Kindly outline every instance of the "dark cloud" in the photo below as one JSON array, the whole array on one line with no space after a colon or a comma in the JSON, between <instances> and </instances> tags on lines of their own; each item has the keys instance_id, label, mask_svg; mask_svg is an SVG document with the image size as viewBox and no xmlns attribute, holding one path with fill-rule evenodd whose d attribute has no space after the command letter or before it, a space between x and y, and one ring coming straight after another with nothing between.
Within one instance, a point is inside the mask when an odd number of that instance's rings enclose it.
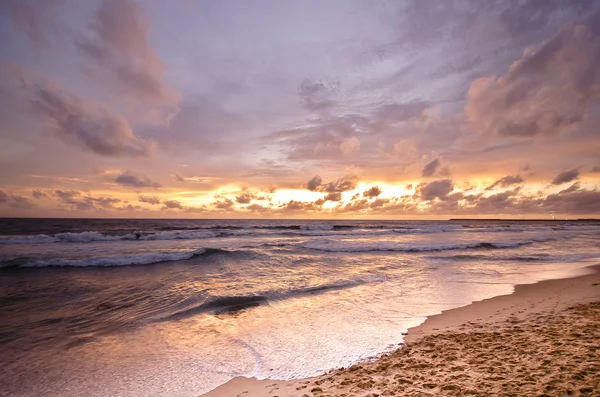
<instances>
[{"instance_id":1,"label":"dark cloud","mask_svg":"<svg viewBox=\"0 0 600 397\"><path fill-rule=\"evenodd\" d=\"M273 160L264 158L259 161L259 166L254 169L248 173L243 175L243 177L262 177L279 178L295 174L298 171L293 169L286 165L280 164Z\"/></svg>"},{"instance_id":2,"label":"dark cloud","mask_svg":"<svg viewBox=\"0 0 600 397\"><path fill-rule=\"evenodd\" d=\"M320 206L313 202L305 202L290 200L288 203L281 204L278 211L283 212L301 212L310 211L308 212L320 211Z\"/></svg>"},{"instance_id":3,"label":"dark cloud","mask_svg":"<svg viewBox=\"0 0 600 397\"><path fill-rule=\"evenodd\" d=\"M335 211L340 213L355 212L362 212L368 209L369 207L369 201L366 199L360 199L362 200L351 201L351 202L344 205L335 209Z\"/></svg>"},{"instance_id":4,"label":"dark cloud","mask_svg":"<svg viewBox=\"0 0 600 397\"><path fill-rule=\"evenodd\" d=\"M46 86L33 86L31 102L34 110L52 121L54 125L55 132L65 143L77 146L100 155L117 157L122 156L128 156L132 157L149 155L153 148L153 142L145 140L134 135L127 120L121 117L113 115L104 110L93 110L87 106L83 100L69 95L54 87Z\"/></svg>"},{"instance_id":5,"label":"dark cloud","mask_svg":"<svg viewBox=\"0 0 600 397\"><path fill-rule=\"evenodd\" d=\"M285 148L288 160L303 161L310 159L339 159L357 152L360 148L361 144L356 137L365 135L360 131L371 131L370 120L367 116L355 114L348 115L319 118L310 121L308 127L304 122L302 127L288 129L274 132L268 135L269 143L278 145Z\"/></svg>"},{"instance_id":6,"label":"dark cloud","mask_svg":"<svg viewBox=\"0 0 600 397\"><path fill-rule=\"evenodd\" d=\"M234 205L234 201L228 198L224 197L219 197L216 201L212 203L213 206L218 209L225 210L232 210Z\"/></svg>"},{"instance_id":7,"label":"dark cloud","mask_svg":"<svg viewBox=\"0 0 600 397\"><path fill-rule=\"evenodd\" d=\"M334 192L342 192L352 190L356 188L358 180L357 176L346 176L336 180L320 186L320 190L331 193Z\"/></svg>"},{"instance_id":8,"label":"dark cloud","mask_svg":"<svg viewBox=\"0 0 600 397\"><path fill-rule=\"evenodd\" d=\"M579 182L576 182L566 189L563 190L558 193L561 194L566 194L571 193L575 191L580 189L581 186Z\"/></svg>"},{"instance_id":9,"label":"dark cloud","mask_svg":"<svg viewBox=\"0 0 600 397\"><path fill-rule=\"evenodd\" d=\"M74 190L67 190L69 191L61 190L55 190L55 194L61 201L65 202L69 200L72 200L73 198L81 195L81 192Z\"/></svg>"},{"instance_id":10,"label":"dark cloud","mask_svg":"<svg viewBox=\"0 0 600 397\"><path fill-rule=\"evenodd\" d=\"M499 4L506 3L505 6L498 15L499 20L513 37L518 37L533 32L541 30L548 26L553 26L558 22L567 18L577 19L593 9L593 1L585 0L580 1L560 0L528 0L524 1L519 1L499 2Z\"/></svg>"},{"instance_id":11,"label":"dark cloud","mask_svg":"<svg viewBox=\"0 0 600 397\"><path fill-rule=\"evenodd\" d=\"M135 205L129 204L123 207L115 208L116 210L121 211L125 211L129 212L142 210L145 209L141 206L139 205Z\"/></svg>"},{"instance_id":12,"label":"dark cloud","mask_svg":"<svg viewBox=\"0 0 600 397\"><path fill-rule=\"evenodd\" d=\"M13 22L21 29L25 32L30 40L35 43L41 43L44 39L39 21L39 17L35 7L32 5L22 1L10 0L5 0L6 4L9 8Z\"/></svg>"},{"instance_id":13,"label":"dark cloud","mask_svg":"<svg viewBox=\"0 0 600 397\"><path fill-rule=\"evenodd\" d=\"M390 202L390 199L385 199L379 198L371 202L369 207L372 209L375 208L383 207L386 205Z\"/></svg>"},{"instance_id":14,"label":"dark cloud","mask_svg":"<svg viewBox=\"0 0 600 397\"><path fill-rule=\"evenodd\" d=\"M34 189L33 191L32 189L32 196L37 199L48 198L49 198L48 194L38 189Z\"/></svg>"},{"instance_id":15,"label":"dark cloud","mask_svg":"<svg viewBox=\"0 0 600 397\"><path fill-rule=\"evenodd\" d=\"M184 208L182 204L179 201L175 200L167 200L163 202L164 207L162 208L165 209L178 209L183 210Z\"/></svg>"},{"instance_id":16,"label":"dark cloud","mask_svg":"<svg viewBox=\"0 0 600 397\"><path fill-rule=\"evenodd\" d=\"M313 177L307 184L306 186L308 190L312 191L316 191L321 185L322 183L322 179L321 177L317 175L318 176Z\"/></svg>"},{"instance_id":17,"label":"dark cloud","mask_svg":"<svg viewBox=\"0 0 600 397\"><path fill-rule=\"evenodd\" d=\"M513 62L506 74L498 77L487 77L478 79L472 83L468 93L468 103L465 109L471 124L476 132L522 137L572 132L579 127L586 116L588 107L592 102L600 97L600 91L594 88L600 81L600 38L584 25L572 25L564 28L555 36L539 45L528 49L521 58Z\"/></svg>"},{"instance_id":18,"label":"dark cloud","mask_svg":"<svg viewBox=\"0 0 600 397\"><path fill-rule=\"evenodd\" d=\"M551 184L555 185L559 185L561 184L570 182L577 179L579 177L580 173L577 169L572 169L560 173L552 180Z\"/></svg>"},{"instance_id":19,"label":"dark cloud","mask_svg":"<svg viewBox=\"0 0 600 397\"><path fill-rule=\"evenodd\" d=\"M389 123L405 121L423 114L421 113L431 105L427 102L421 101L412 101L414 102L400 103L395 103L383 105L377 108L374 113L374 120L378 123L384 122Z\"/></svg>"},{"instance_id":20,"label":"dark cloud","mask_svg":"<svg viewBox=\"0 0 600 397\"><path fill-rule=\"evenodd\" d=\"M600 191L592 190L576 189L568 192L564 191L558 194L553 194L548 196L541 202L541 206L548 211L552 211L557 213L576 214L600 214Z\"/></svg>"},{"instance_id":21,"label":"dark cloud","mask_svg":"<svg viewBox=\"0 0 600 397\"><path fill-rule=\"evenodd\" d=\"M453 182L449 179L445 179L443 180L438 180L428 183L423 183L418 185L416 191L415 195L421 199L425 201L429 201L437 198L441 200L445 200L447 196L454 188Z\"/></svg>"},{"instance_id":22,"label":"dark cloud","mask_svg":"<svg viewBox=\"0 0 600 397\"><path fill-rule=\"evenodd\" d=\"M124 186L139 188L144 188L146 187L156 189L161 187L161 185L157 183L150 180L147 176L140 174L135 173L131 171L125 171L114 179L114 182Z\"/></svg>"},{"instance_id":23,"label":"dark cloud","mask_svg":"<svg viewBox=\"0 0 600 397\"><path fill-rule=\"evenodd\" d=\"M600 166L594 166L591 170L592 173L600 173Z\"/></svg>"},{"instance_id":24,"label":"dark cloud","mask_svg":"<svg viewBox=\"0 0 600 397\"><path fill-rule=\"evenodd\" d=\"M264 206L257 204L251 204L246 207L246 209L247 211L255 213L264 213L269 211L270 210L269 207Z\"/></svg>"},{"instance_id":25,"label":"dark cloud","mask_svg":"<svg viewBox=\"0 0 600 397\"><path fill-rule=\"evenodd\" d=\"M330 192L332 193L328 193L324 198L324 201L340 201L342 198L341 192Z\"/></svg>"},{"instance_id":26,"label":"dark cloud","mask_svg":"<svg viewBox=\"0 0 600 397\"><path fill-rule=\"evenodd\" d=\"M4 204L12 208L17 209L30 209L36 206L30 202L28 198L10 193L0 190L0 204Z\"/></svg>"},{"instance_id":27,"label":"dark cloud","mask_svg":"<svg viewBox=\"0 0 600 397\"><path fill-rule=\"evenodd\" d=\"M214 155L219 155L226 151L231 157L236 149L243 151L238 139L247 139L235 136L242 131L248 129L252 121L224 107L219 97L206 96L198 97L185 97L185 101L178 105L178 112L169 119L168 123L163 123L159 125L144 126L143 131L145 136L151 137L164 149L170 151L192 151L196 153L202 153L204 159ZM247 150L250 141L242 146Z\"/></svg>"},{"instance_id":28,"label":"dark cloud","mask_svg":"<svg viewBox=\"0 0 600 397\"><path fill-rule=\"evenodd\" d=\"M251 202L251 200L256 199L257 199L257 196L254 194L249 192L245 192L238 196L236 196L236 202L240 204L247 204Z\"/></svg>"},{"instance_id":29,"label":"dark cloud","mask_svg":"<svg viewBox=\"0 0 600 397\"><path fill-rule=\"evenodd\" d=\"M382 192L379 186L373 186L368 190L363 192L363 197L370 197L368 198L378 197Z\"/></svg>"},{"instance_id":30,"label":"dark cloud","mask_svg":"<svg viewBox=\"0 0 600 397\"><path fill-rule=\"evenodd\" d=\"M66 206L67 209L84 211L93 210L98 210L117 209L114 204L121 203L120 199L108 197L93 197L89 195L83 196L80 191L72 190L55 190L54 193L59 199L62 205Z\"/></svg>"},{"instance_id":31,"label":"dark cloud","mask_svg":"<svg viewBox=\"0 0 600 397\"><path fill-rule=\"evenodd\" d=\"M319 111L326 110L334 106L336 102L328 97L340 88L340 82L338 81L330 83L318 82L311 82L306 80L301 83L299 90L299 95L305 107L311 111Z\"/></svg>"},{"instance_id":32,"label":"dark cloud","mask_svg":"<svg viewBox=\"0 0 600 397\"><path fill-rule=\"evenodd\" d=\"M435 175L434 174L441 164L441 162L436 158L425 165L422 170L422 176L425 177L429 177L433 175Z\"/></svg>"},{"instance_id":33,"label":"dark cloud","mask_svg":"<svg viewBox=\"0 0 600 397\"><path fill-rule=\"evenodd\" d=\"M163 78L165 68L164 64L150 45L149 36L149 24L140 5L132 0L103 0L99 8L90 20L89 27L93 35L79 38L76 44L80 51L88 56L97 64L99 72L108 73L117 88L141 100L156 103L174 102L176 98L175 94L164 85Z\"/></svg>"},{"instance_id":34,"label":"dark cloud","mask_svg":"<svg viewBox=\"0 0 600 397\"><path fill-rule=\"evenodd\" d=\"M174 174L175 181L180 182L184 182L186 181L185 177L184 177L180 174L176 173L178 174Z\"/></svg>"},{"instance_id":35,"label":"dark cloud","mask_svg":"<svg viewBox=\"0 0 600 397\"><path fill-rule=\"evenodd\" d=\"M508 175L496 181L491 185L486 188L486 190L491 190L499 186L503 188L524 182L524 179L519 175L514 176Z\"/></svg>"},{"instance_id":36,"label":"dark cloud","mask_svg":"<svg viewBox=\"0 0 600 397\"><path fill-rule=\"evenodd\" d=\"M148 196L140 195L138 199L139 202L147 203L153 205L159 205L161 202L160 198L155 196Z\"/></svg>"}]
</instances>

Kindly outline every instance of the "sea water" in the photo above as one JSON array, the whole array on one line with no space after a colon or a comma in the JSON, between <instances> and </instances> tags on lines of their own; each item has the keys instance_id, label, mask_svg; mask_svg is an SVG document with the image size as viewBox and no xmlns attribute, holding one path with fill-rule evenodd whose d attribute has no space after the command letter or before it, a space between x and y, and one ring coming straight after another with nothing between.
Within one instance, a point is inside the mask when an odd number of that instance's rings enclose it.
<instances>
[{"instance_id":1,"label":"sea water","mask_svg":"<svg viewBox=\"0 0 600 397\"><path fill-rule=\"evenodd\" d=\"M513 291L514 285L583 274L600 254L600 222L477 221L313 221L185 220L131 220L5 219L0 221L0 395L21 396L197 396L237 376L278 379L307 377L377 356L402 344L402 334L434 313Z\"/></svg>"}]
</instances>

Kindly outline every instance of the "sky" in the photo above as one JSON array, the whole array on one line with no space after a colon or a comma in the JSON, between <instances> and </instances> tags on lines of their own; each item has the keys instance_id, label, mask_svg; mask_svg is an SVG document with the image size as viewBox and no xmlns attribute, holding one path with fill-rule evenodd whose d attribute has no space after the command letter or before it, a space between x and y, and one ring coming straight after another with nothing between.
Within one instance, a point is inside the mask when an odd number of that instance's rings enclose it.
<instances>
[{"instance_id":1,"label":"sky","mask_svg":"<svg viewBox=\"0 0 600 397\"><path fill-rule=\"evenodd\" d=\"M443 1L333 0L326 1L230 0L138 0L3 0L0 4L0 216L7 217L423 219L467 218L582 218L600 216L600 1L542 0L516 1L447 0Z\"/></svg>"}]
</instances>

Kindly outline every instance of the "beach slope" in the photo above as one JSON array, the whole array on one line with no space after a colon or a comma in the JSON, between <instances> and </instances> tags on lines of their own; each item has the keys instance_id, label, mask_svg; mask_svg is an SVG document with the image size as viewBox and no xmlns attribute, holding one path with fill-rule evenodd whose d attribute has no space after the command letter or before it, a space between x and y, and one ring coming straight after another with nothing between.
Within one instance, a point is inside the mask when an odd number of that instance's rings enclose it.
<instances>
[{"instance_id":1,"label":"beach slope","mask_svg":"<svg viewBox=\"0 0 600 397\"><path fill-rule=\"evenodd\" d=\"M410 329L401 348L372 362L358 364L314 378L288 381L259 380L244 378L236 378L206 394L202 397L313 397L353 396L358 397L401 396L503 396L539 395L550 396L600 396L600 272L600 266L594 266L595 273L574 278L544 281L534 284L516 286L513 294L488 299L430 317L420 326Z\"/></svg>"}]
</instances>

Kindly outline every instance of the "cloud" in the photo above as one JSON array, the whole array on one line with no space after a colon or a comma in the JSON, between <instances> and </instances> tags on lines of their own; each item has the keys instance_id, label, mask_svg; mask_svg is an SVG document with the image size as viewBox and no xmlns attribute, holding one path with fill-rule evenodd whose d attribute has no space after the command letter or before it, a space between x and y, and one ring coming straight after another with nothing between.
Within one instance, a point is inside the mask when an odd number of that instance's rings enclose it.
<instances>
[{"instance_id":1,"label":"cloud","mask_svg":"<svg viewBox=\"0 0 600 397\"><path fill-rule=\"evenodd\" d=\"M363 192L363 197L367 197L371 198L379 196L382 192L379 186L373 186L368 190Z\"/></svg>"},{"instance_id":2,"label":"cloud","mask_svg":"<svg viewBox=\"0 0 600 397\"><path fill-rule=\"evenodd\" d=\"M321 209L319 205L315 203L311 202L303 202L294 200L290 200L289 202L281 204L279 211L284 212L299 212L312 211L310 212L318 211Z\"/></svg>"},{"instance_id":3,"label":"cloud","mask_svg":"<svg viewBox=\"0 0 600 397\"><path fill-rule=\"evenodd\" d=\"M68 144L76 146L100 155L116 157L123 156L135 157L140 156L148 156L154 148L154 143L143 139L134 135L128 122L122 117L113 115L104 109L95 110L81 99L60 91L56 87L36 85L33 89L31 102L34 110L52 121L55 132L59 138Z\"/></svg>"},{"instance_id":4,"label":"cloud","mask_svg":"<svg viewBox=\"0 0 600 397\"><path fill-rule=\"evenodd\" d=\"M524 182L524 179L519 175L514 176L508 175L496 181L491 185L486 188L486 190L491 190L499 186L503 188L516 184L518 184Z\"/></svg>"},{"instance_id":5,"label":"cloud","mask_svg":"<svg viewBox=\"0 0 600 397\"><path fill-rule=\"evenodd\" d=\"M558 193L560 194L565 194L574 192L580 189L581 187L580 183L578 182L577 182L573 184L566 189L563 190Z\"/></svg>"},{"instance_id":6,"label":"cloud","mask_svg":"<svg viewBox=\"0 0 600 397\"><path fill-rule=\"evenodd\" d=\"M400 103L395 103L383 105L376 109L374 113L375 118L378 122L395 123L409 120L422 114L430 105L428 102L422 101L412 101L414 102Z\"/></svg>"},{"instance_id":7,"label":"cloud","mask_svg":"<svg viewBox=\"0 0 600 397\"><path fill-rule=\"evenodd\" d=\"M438 158L435 159L428 163L423 167L422 174L423 177L429 177L433 175L441 164Z\"/></svg>"},{"instance_id":8,"label":"cloud","mask_svg":"<svg viewBox=\"0 0 600 397\"><path fill-rule=\"evenodd\" d=\"M32 196L37 199L48 198L49 198L48 194L38 189L34 189L33 191L32 189Z\"/></svg>"},{"instance_id":9,"label":"cloud","mask_svg":"<svg viewBox=\"0 0 600 397\"><path fill-rule=\"evenodd\" d=\"M572 169L560 173L552 180L551 184L555 185L559 185L565 183L570 182L577 179L579 177L580 173L577 169Z\"/></svg>"},{"instance_id":10,"label":"cloud","mask_svg":"<svg viewBox=\"0 0 600 397\"><path fill-rule=\"evenodd\" d=\"M240 195L236 197L236 202L242 204L246 204L250 203L250 201L257 198L257 196L249 192L245 192Z\"/></svg>"},{"instance_id":11,"label":"cloud","mask_svg":"<svg viewBox=\"0 0 600 397\"><path fill-rule=\"evenodd\" d=\"M479 133L521 137L540 135L548 135L571 132L580 126L586 115L588 107L592 102L600 97L600 92L597 88L600 78L600 38L584 25L572 25L564 28L552 38L535 47L528 48L519 60L514 61L505 75L479 78L472 83L468 92L468 103L465 110L472 128Z\"/></svg>"},{"instance_id":12,"label":"cloud","mask_svg":"<svg viewBox=\"0 0 600 397\"><path fill-rule=\"evenodd\" d=\"M600 166L594 166L591 170L592 173L600 173Z\"/></svg>"},{"instance_id":13,"label":"cloud","mask_svg":"<svg viewBox=\"0 0 600 397\"><path fill-rule=\"evenodd\" d=\"M30 209L36 206L30 202L28 198L10 193L0 190L0 204L5 204L10 207L17 209Z\"/></svg>"},{"instance_id":14,"label":"cloud","mask_svg":"<svg viewBox=\"0 0 600 397\"><path fill-rule=\"evenodd\" d=\"M327 84L322 82L311 82L305 79L300 85L298 92L303 103L306 108L311 111L321 111L326 110L334 106L336 102L328 97L339 89L340 83L338 81Z\"/></svg>"},{"instance_id":15,"label":"cloud","mask_svg":"<svg viewBox=\"0 0 600 397\"><path fill-rule=\"evenodd\" d=\"M346 176L336 180L320 186L320 190L327 192L342 192L352 190L356 188L358 180L357 176Z\"/></svg>"},{"instance_id":16,"label":"cloud","mask_svg":"<svg viewBox=\"0 0 600 397\"><path fill-rule=\"evenodd\" d=\"M313 177L307 184L306 186L308 190L313 191L317 190L321 185L322 183L322 179L321 177L317 175L318 176Z\"/></svg>"},{"instance_id":17,"label":"cloud","mask_svg":"<svg viewBox=\"0 0 600 397\"><path fill-rule=\"evenodd\" d=\"M76 43L80 51L85 54L97 64L99 72L107 73L118 89L135 97L140 100L155 103L172 103L177 100L175 93L165 86L163 81L165 68L164 64L150 44L149 37L149 24L140 5L132 0L103 0L90 21L89 28L93 35L80 37Z\"/></svg>"},{"instance_id":18,"label":"cloud","mask_svg":"<svg viewBox=\"0 0 600 397\"><path fill-rule=\"evenodd\" d=\"M390 201L390 199L385 199L379 198L370 203L370 207L371 209L376 208L383 207L389 203Z\"/></svg>"},{"instance_id":19,"label":"cloud","mask_svg":"<svg viewBox=\"0 0 600 397\"><path fill-rule=\"evenodd\" d=\"M38 15L36 11L36 8L29 4L17 1L6 0L10 10L12 19L15 24L26 33L30 40L35 43L41 43L44 39L40 25Z\"/></svg>"},{"instance_id":20,"label":"cloud","mask_svg":"<svg viewBox=\"0 0 600 397\"><path fill-rule=\"evenodd\" d=\"M159 205L161 202L160 198L155 196L148 196L140 195L138 199L139 202L147 203L153 205Z\"/></svg>"},{"instance_id":21,"label":"cloud","mask_svg":"<svg viewBox=\"0 0 600 397\"><path fill-rule=\"evenodd\" d=\"M177 174L174 174L175 181L180 182L184 182L186 181L185 177L180 174L176 173Z\"/></svg>"},{"instance_id":22,"label":"cloud","mask_svg":"<svg viewBox=\"0 0 600 397\"><path fill-rule=\"evenodd\" d=\"M251 204L246 207L246 208L249 212L258 213L264 213L269 211L269 209L268 207L257 204Z\"/></svg>"},{"instance_id":23,"label":"cloud","mask_svg":"<svg viewBox=\"0 0 600 397\"><path fill-rule=\"evenodd\" d=\"M552 211L557 213L588 214L596 214L600 213L600 191L594 190L574 190L565 189L569 192L550 195L543 200L541 204L547 211Z\"/></svg>"},{"instance_id":24,"label":"cloud","mask_svg":"<svg viewBox=\"0 0 600 397\"><path fill-rule=\"evenodd\" d=\"M117 209L114 205L121 202L120 199L108 197L93 197L89 195L82 197L82 193L80 191L72 190L62 190L58 189L53 192L59 199L61 203L65 205L68 209L81 211L96 210Z\"/></svg>"},{"instance_id":25,"label":"cloud","mask_svg":"<svg viewBox=\"0 0 600 397\"><path fill-rule=\"evenodd\" d=\"M161 187L161 185L151 180L145 175L135 173L131 171L127 170L117 176L114 180L115 183L125 186L140 188L148 187L156 189Z\"/></svg>"},{"instance_id":26,"label":"cloud","mask_svg":"<svg viewBox=\"0 0 600 397\"><path fill-rule=\"evenodd\" d=\"M358 151L361 145L356 136L361 135L363 130L368 130L370 121L368 117L355 114L349 114L341 116L320 117L309 121L309 124L303 123L302 127L293 128L277 131L268 135L270 143L285 148L288 160L299 161L310 159L339 159L343 153L349 155Z\"/></svg>"},{"instance_id":27,"label":"cloud","mask_svg":"<svg viewBox=\"0 0 600 397\"><path fill-rule=\"evenodd\" d=\"M340 143L339 147L340 153L344 156L349 156L353 154L358 152L360 149L360 141L355 137L351 137L346 139Z\"/></svg>"},{"instance_id":28,"label":"cloud","mask_svg":"<svg viewBox=\"0 0 600 397\"><path fill-rule=\"evenodd\" d=\"M175 200L167 200L163 202L164 207L162 208L165 209L178 209L182 210L185 208L184 207L179 201Z\"/></svg>"},{"instance_id":29,"label":"cloud","mask_svg":"<svg viewBox=\"0 0 600 397\"><path fill-rule=\"evenodd\" d=\"M286 165L280 164L273 160L269 159L263 158L256 167L249 172L243 175L243 177L261 177L279 178L291 175L298 172L298 169L293 169Z\"/></svg>"},{"instance_id":30,"label":"cloud","mask_svg":"<svg viewBox=\"0 0 600 397\"><path fill-rule=\"evenodd\" d=\"M61 190L55 190L55 194L61 201L65 202L71 200L75 197L81 195L81 192L74 190L67 190L69 191Z\"/></svg>"},{"instance_id":31,"label":"cloud","mask_svg":"<svg viewBox=\"0 0 600 397\"><path fill-rule=\"evenodd\" d=\"M454 187L453 182L449 179L442 180L438 180L428 183L423 183L418 185L416 191L415 195L421 199L425 201L429 201L438 198L441 200L445 200L448 194L453 191Z\"/></svg>"},{"instance_id":32,"label":"cloud","mask_svg":"<svg viewBox=\"0 0 600 397\"><path fill-rule=\"evenodd\" d=\"M339 201L342 199L341 192L331 192L333 193L329 193L324 197L324 201Z\"/></svg>"},{"instance_id":33,"label":"cloud","mask_svg":"<svg viewBox=\"0 0 600 397\"><path fill-rule=\"evenodd\" d=\"M212 203L213 206L218 209L226 210L232 210L234 205L234 201L228 198L224 197L219 197L216 201Z\"/></svg>"}]
</instances>

